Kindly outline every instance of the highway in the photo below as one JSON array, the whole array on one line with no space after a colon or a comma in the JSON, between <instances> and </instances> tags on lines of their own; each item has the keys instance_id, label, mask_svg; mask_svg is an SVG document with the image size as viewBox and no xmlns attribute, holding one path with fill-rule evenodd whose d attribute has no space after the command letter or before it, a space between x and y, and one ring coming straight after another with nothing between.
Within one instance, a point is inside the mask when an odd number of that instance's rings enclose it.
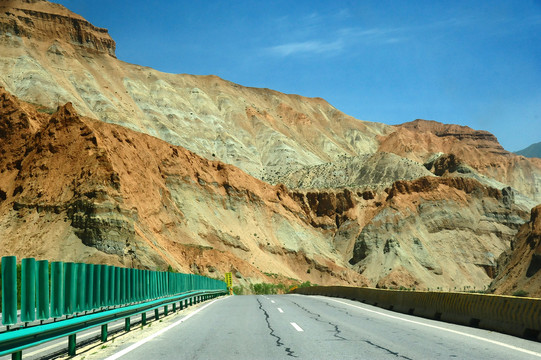
<instances>
[{"instance_id":1,"label":"highway","mask_svg":"<svg viewBox=\"0 0 541 360\"><path fill-rule=\"evenodd\" d=\"M385 310L350 300L318 296L284 295L261 296L230 296L202 303L190 312L167 317L159 331L137 331L135 338L128 335L117 338L115 344L93 352L80 353L79 357L87 359L141 359L285 359L289 358L310 359L541 359L541 343L489 331L440 322Z\"/></svg>"}]
</instances>

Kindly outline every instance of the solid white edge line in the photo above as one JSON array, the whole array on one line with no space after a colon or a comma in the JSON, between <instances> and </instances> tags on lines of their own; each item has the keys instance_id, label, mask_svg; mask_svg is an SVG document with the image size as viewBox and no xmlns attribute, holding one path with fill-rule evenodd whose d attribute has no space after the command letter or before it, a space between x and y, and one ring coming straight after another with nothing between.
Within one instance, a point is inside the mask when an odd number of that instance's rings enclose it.
<instances>
[{"instance_id":1,"label":"solid white edge line","mask_svg":"<svg viewBox=\"0 0 541 360\"><path fill-rule=\"evenodd\" d=\"M293 322L289 323L299 332L303 332L304 331L300 326Z\"/></svg>"},{"instance_id":2,"label":"solid white edge line","mask_svg":"<svg viewBox=\"0 0 541 360\"><path fill-rule=\"evenodd\" d=\"M176 326L187 320L196 314L217 301L224 299L217 299L205 305L191 313L174 323L162 329L151 335L146 338L139 341L111 356L106 358L105 360L115 360L125 355L139 347L149 341L157 337Z\"/></svg>"},{"instance_id":3,"label":"solid white edge line","mask_svg":"<svg viewBox=\"0 0 541 360\"><path fill-rule=\"evenodd\" d=\"M455 330L449 329L434 325L424 323L388 314L373 310L368 309L342 301L329 298L326 298L326 300L330 300L336 302L353 307L369 312L374 313L391 318L398 320L415 324L440 330L472 338L478 340L487 342L492 344L497 345L521 352L531 355L536 356L541 358L541 353L536 352L500 342L493 340L470 334L462 332Z\"/></svg>"},{"instance_id":4,"label":"solid white edge line","mask_svg":"<svg viewBox=\"0 0 541 360\"><path fill-rule=\"evenodd\" d=\"M277 308L280 313L283 313L284 312L281 308Z\"/></svg>"}]
</instances>

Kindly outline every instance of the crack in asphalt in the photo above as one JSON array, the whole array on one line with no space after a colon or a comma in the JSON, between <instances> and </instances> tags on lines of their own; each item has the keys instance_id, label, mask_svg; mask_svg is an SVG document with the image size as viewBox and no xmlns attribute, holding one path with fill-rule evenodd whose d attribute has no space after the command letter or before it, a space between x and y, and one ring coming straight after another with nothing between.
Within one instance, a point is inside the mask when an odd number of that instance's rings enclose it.
<instances>
[{"instance_id":1,"label":"crack in asphalt","mask_svg":"<svg viewBox=\"0 0 541 360\"><path fill-rule=\"evenodd\" d=\"M326 305L339 311L346 314L347 315L351 317L354 316L346 310L343 309L338 307L334 306L327 302L325 302Z\"/></svg>"},{"instance_id":2,"label":"crack in asphalt","mask_svg":"<svg viewBox=\"0 0 541 360\"><path fill-rule=\"evenodd\" d=\"M364 342L379 349L383 350L397 357L410 360L414 360L410 358L399 354L398 352L394 352L389 349L382 346L376 344L368 340L361 340Z\"/></svg>"},{"instance_id":3,"label":"crack in asphalt","mask_svg":"<svg viewBox=\"0 0 541 360\"><path fill-rule=\"evenodd\" d=\"M377 348L385 351L397 357L405 359L412 360L412 359L406 356L402 355L401 356L398 352L394 352L382 346L376 344L368 340L360 340L368 344ZM336 306L334 306L329 303L325 302L325 304L332 308L333 308L348 315L348 316L352 317L353 315L351 314L346 310ZM367 320L371 320L368 317Z\"/></svg>"},{"instance_id":4,"label":"crack in asphalt","mask_svg":"<svg viewBox=\"0 0 541 360\"><path fill-rule=\"evenodd\" d=\"M293 301L291 302L306 312L310 314L316 316L314 317L311 316L312 320L313 319L320 322L329 324L330 325L334 328L334 332L333 336L336 338L340 340L346 341L349 340L345 338L340 335L341 334L341 330L339 329L338 325L333 323L329 321L325 321L321 319L321 315L316 313L314 313L297 303Z\"/></svg>"},{"instance_id":5,"label":"crack in asphalt","mask_svg":"<svg viewBox=\"0 0 541 360\"><path fill-rule=\"evenodd\" d=\"M265 320L270 331L270 335L275 338L276 338L276 343L277 347L285 346L284 345L284 344L279 336L274 333L274 329L271 326L269 320L270 317L265 309L263 309L261 301L257 298L256 299L259 304L259 309L262 310L265 316ZM291 350L291 348L287 347L283 350L285 350L287 354L287 356L295 357L299 357L295 355L294 356L294 351Z\"/></svg>"}]
</instances>

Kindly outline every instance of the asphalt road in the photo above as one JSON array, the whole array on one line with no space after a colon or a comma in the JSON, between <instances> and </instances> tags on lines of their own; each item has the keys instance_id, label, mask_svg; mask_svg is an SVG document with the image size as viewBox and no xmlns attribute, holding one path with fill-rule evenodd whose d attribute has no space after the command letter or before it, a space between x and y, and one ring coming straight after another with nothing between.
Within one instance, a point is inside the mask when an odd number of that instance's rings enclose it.
<instances>
[{"instance_id":1,"label":"asphalt road","mask_svg":"<svg viewBox=\"0 0 541 360\"><path fill-rule=\"evenodd\" d=\"M133 341L127 341L99 354L108 360L124 359L285 359L289 358L310 359L529 359L541 359L541 343L526 340L498 333L425 319L385 310L350 300L313 296L291 295L269 296L231 296L205 303L187 316L177 316L161 330Z\"/></svg>"}]
</instances>

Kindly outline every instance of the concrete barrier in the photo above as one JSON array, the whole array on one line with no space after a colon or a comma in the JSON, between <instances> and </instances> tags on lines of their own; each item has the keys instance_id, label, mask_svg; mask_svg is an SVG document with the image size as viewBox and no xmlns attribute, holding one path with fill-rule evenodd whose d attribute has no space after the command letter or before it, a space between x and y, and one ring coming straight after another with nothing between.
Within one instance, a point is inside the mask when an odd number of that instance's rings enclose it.
<instances>
[{"instance_id":1,"label":"concrete barrier","mask_svg":"<svg viewBox=\"0 0 541 360\"><path fill-rule=\"evenodd\" d=\"M294 293L308 295L319 295L351 299L395 311L437 320L487 329L509 334L534 340L541 341L541 299L496 295L478 294L392 290L338 286L314 286L316 287L298 288L291 292Z\"/></svg>"}]
</instances>

